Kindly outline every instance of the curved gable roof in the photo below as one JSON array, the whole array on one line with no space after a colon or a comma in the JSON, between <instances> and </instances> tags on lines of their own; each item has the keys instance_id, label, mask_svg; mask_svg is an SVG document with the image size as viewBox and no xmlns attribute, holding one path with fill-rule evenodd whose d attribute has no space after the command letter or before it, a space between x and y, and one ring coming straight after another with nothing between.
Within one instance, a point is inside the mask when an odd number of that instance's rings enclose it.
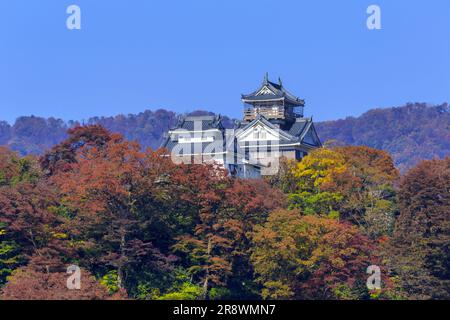
<instances>
[{"instance_id":1,"label":"curved gable roof","mask_svg":"<svg viewBox=\"0 0 450 320\"><path fill-rule=\"evenodd\" d=\"M297 106L304 106L304 100L301 99L295 96L285 89L280 78L278 84L275 83L268 80L268 76L267 73L262 84L257 90L247 95L243 94L241 99L245 102L263 101L278 100L285 100L290 103Z\"/></svg>"}]
</instances>

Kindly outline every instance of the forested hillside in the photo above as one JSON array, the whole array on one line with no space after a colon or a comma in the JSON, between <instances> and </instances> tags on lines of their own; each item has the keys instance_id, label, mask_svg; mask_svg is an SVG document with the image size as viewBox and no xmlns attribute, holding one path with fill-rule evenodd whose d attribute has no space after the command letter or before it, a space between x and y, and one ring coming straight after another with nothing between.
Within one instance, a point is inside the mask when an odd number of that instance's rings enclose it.
<instances>
[{"instance_id":1,"label":"forested hillside","mask_svg":"<svg viewBox=\"0 0 450 320\"><path fill-rule=\"evenodd\" d=\"M283 162L278 175L267 179L244 180L231 178L224 170L211 165L176 165L159 151L143 150L140 145L97 125L72 128L66 140L54 146L40 158L31 156L21 157L4 147L0 147L0 300L99 299L185 300L224 299L450 299L449 259L450 229L450 159L423 161L401 177L387 152L366 147L348 146L314 150L300 162ZM67 285L67 267L81 269L80 290L71 290ZM369 266L380 271L380 283L367 286Z\"/></svg>"},{"instance_id":2,"label":"forested hillside","mask_svg":"<svg viewBox=\"0 0 450 320\"><path fill-rule=\"evenodd\" d=\"M359 117L351 117L341 120L316 123L316 127L323 142L331 140L340 145L363 145L388 151L392 156L397 167L403 172L417 163L422 159L442 158L450 154L450 114L448 105L428 106L424 104L409 104L403 107L371 110ZM32 116L19 118L12 126L5 122L0 122L0 145L6 145L23 155L30 154L40 154L67 138L67 129L81 123L72 121L66 123L61 120L52 118L46 119ZM94 117L86 120L84 124L100 124L113 132L122 133L127 140L136 140L144 147L158 148L162 142L164 133L176 124L178 115L170 111L161 109L154 111L146 111L138 114L120 115L113 117ZM224 116L224 125L229 128L233 127L233 120ZM208 114L213 114L205 111L195 111L191 115Z\"/></svg>"},{"instance_id":3,"label":"forested hillside","mask_svg":"<svg viewBox=\"0 0 450 320\"><path fill-rule=\"evenodd\" d=\"M334 140L341 144L364 145L388 151L392 156L397 167L402 171L416 164L422 159L432 159L436 157L441 158L450 155L450 110L447 104L430 107L424 104L409 104L402 107L383 109L373 109L356 118L350 117L342 120L323 122L316 125L319 135L323 141Z\"/></svg>"}]
</instances>

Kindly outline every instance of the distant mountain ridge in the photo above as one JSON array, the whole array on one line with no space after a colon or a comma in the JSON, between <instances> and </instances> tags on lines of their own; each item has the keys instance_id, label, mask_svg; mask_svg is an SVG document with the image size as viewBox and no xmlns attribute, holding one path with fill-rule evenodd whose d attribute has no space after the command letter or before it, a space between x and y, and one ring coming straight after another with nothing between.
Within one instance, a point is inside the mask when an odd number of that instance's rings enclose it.
<instances>
[{"instance_id":1,"label":"distant mountain ridge","mask_svg":"<svg viewBox=\"0 0 450 320\"><path fill-rule=\"evenodd\" d=\"M382 149L391 153L399 169L403 171L412 166L422 159L450 156L450 112L448 104L433 106L416 103L400 107L381 109L372 109L358 117L349 117L345 119L315 123L320 138L324 142L331 140L338 144L366 145L373 148ZM23 155L28 154L40 154L54 145L65 139L67 129L81 123L74 121L65 122L59 119L28 116L18 118L13 125L0 120L0 145L6 145ZM136 140L144 147L158 148L161 144L165 132L176 124L180 115L168 110L161 109L154 111L147 110L139 114L119 115L112 117L94 117L87 120L86 124L100 124L112 131L122 133L128 140ZM233 127L234 120L223 115L224 125L229 128ZM205 111L195 111L189 115L203 115L214 113Z\"/></svg>"},{"instance_id":2,"label":"distant mountain ridge","mask_svg":"<svg viewBox=\"0 0 450 320\"><path fill-rule=\"evenodd\" d=\"M388 151L392 156L398 168L403 171L413 166L423 159L443 158L450 155L450 110L448 104L433 106L427 106L426 104L410 103L405 106L383 109L372 109L358 117L350 117L340 120L317 123L316 127L322 141L335 140L340 144L363 145Z\"/></svg>"}]
</instances>

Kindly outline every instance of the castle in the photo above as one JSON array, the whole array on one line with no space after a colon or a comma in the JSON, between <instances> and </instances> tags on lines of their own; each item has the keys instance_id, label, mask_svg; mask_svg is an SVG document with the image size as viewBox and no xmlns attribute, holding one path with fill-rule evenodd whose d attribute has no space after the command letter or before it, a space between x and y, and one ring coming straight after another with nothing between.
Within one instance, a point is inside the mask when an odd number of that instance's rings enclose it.
<instances>
[{"instance_id":1,"label":"castle","mask_svg":"<svg viewBox=\"0 0 450 320\"><path fill-rule=\"evenodd\" d=\"M231 175L243 178L255 178L265 175L272 175L278 172L280 157L299 161L312 150L322 146L311 118L305 118L303 112L305 101L287 92L280 78L278 83L270 82L267 73L260 87L255 91L246 95L242 95L241 99L244 104L244 113L243 120L236 122L234 128L225 129L220 116L189 116L181 118L177 126L169 131L162 146L170 151L170 156L175 163L215 163L227 169Z\"/></svg>"}]
</instances>

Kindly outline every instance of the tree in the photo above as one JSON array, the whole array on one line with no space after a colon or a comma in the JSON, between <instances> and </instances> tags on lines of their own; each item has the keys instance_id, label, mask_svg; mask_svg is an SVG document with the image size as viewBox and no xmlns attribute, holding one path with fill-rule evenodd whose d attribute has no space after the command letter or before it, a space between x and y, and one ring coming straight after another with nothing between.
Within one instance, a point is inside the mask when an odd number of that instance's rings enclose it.
<instances>
[{"instance_id":1,"label":"tree","mask_svg":"<svg viewBox=\"0 0 450 320\"><path fill-rule=\"evenodd\" d=\"M258 286L254 279L254 273L250 258L253 246L251 240L251 236L255 227L265 222L272 211L281 208L286 207L285 197L279 190L272 188L267 184L260 180L233 180L231 186L226 191L226 196L222 205L224 209L218 217L220 219L224 221L224 227L226 231L226 237L232 240L232 277L228 278L227 287L230 291L230 298L237 299L243 299L256 298L258 295Z\"/></svg>"},{"instance_id":2,"label":"tree","mask_svg":"<svg viewBox=\"0 0 450 320\"><path fill-rule=\"evenodd\" d=\"M450 299L450 157L449 159L424 161L411 170L403 177L398 195L400 208L400 215L397 220L394 234L389 251L390 265L394 274L399 277L404 292L410 299Z\"/></svg>"},{"instance_id":3,"label":"tree","mask_svg":"<svg viewBox=\"0 0 450 320\"><path fill-rule=\"evenodd\" d=\"M363 146L348 146L332 149L343 156L347 169L346 174L336 177L336 182L325 187L325 189L337 190L342 189L343 201L340 207L341 217L358 225L363 229L366 234L373 238L392 234L395 218L397 214L397 208L395 186L399 178L398 170L395 167L392 159L387 152Z\"/></svg>"},{"instance_id":4,"label":"tree","mask_svg":"<svg viewBox=\"0 0 450 320\"><path fill-rule=\"evenodd\" d=\"M279 160L279 170L274 175L268 176L264 176L263 178L269 185L282 191L283 193L288 194L294 193L297 189L297 180L293 173L297 165L297 161L295 160L288 159L285 157L281 157Z\"/></svg>"},{"instance_id":5,"label":"tree","mask_svg":"<svg viewBox=\"0 0 450 320\"><path fill-rule=\"evenodd\" d=\"M149 234L148 230L158 229L157 224L165 225L158 212L165 206L158 206L162 199L169 197L163 183L162 174L168 166L154 164L159 161L169 163L160 153L142 153L137 143L125 141L121 135L106 135L104 131L95 127L94 133L88 128L89 140L96 143L85 143L75 150L71 148L63 170L54 170L51 180L59 190L62 203L71 216L70 221L66 224L71 242L75 243L84 264L97 274L103 276L114 270L118 289L132 289L136 285L132 276L141 268L158 271L170 271L173 256L163 254L152 240L159 235L164 239L163 229L159 229L160 233ZM63 146L73 145L73 140L71 136L68 141L62 143ZM94 136L97 132L100 136Z\"/></svg>"},{"instance_id":6,"label":"tree","mask_svg":"<svg viewBox=\"0 0 450 320\"><path fill-rule=\"evenodd\" d=\"M366 275L366 268L370 265L376 263L377 259L371 253L374 249L372 242L360 233L356 227L333 219L314 216L303 216L297 211L277 210L270 214L268 221L263 225L256 227L253 237L253 253L251 258L259 281L263 286L261 294L263 298L276 299L355 299L368 297L368 292L365 287Z\"/></svg>"},{"instance_id":7,"label":"tree","mask_svg":"<svg viewBox=\"0 0 450 320\"><path fill-rule=\"evenodd\" d=\"M24 185L18 185L15 189L6 187L0 188L0 222L3 226L4 234L8 240L14 242L13 247L20 247L20 261L32 255L47 257L50 261L53 256L63 254L67 249L64 244L66 237L62 230L63 220L50 209L55 206L56 202L54 198L52 199L52 191L41 184L35 187L26 184Z\"/></svg>"},{"instance_id":8,"label":"tree","mask_svg":"<svg viewBox=\"0 0 450 320\"><path fill-rule=\"evenodd\" d=\"M45 257L50 261L53 255L59 255L63 250L63 234L59 232L63 221L51 210L57 203L53 190L41 181L39 167L32 157L20 158L14 153L5 149L0 149L0 156L0 211L0 284L4 283L6 277L16 268L26 262L29 256L34 255Z\"/></svg>"},{"instance_id":9,"label":"tree","mask_svg":"<svg viewBox=\"0 0 450 320\"><path fill-rule=\"evenodd\" d=\"M393 108L373 109L356 118L350 117L340 120L315 123L316 129L323 142L331 139L339 141L346 145L364 145L389 152L394 160L395 165L403 174L423 159L443 158L450 154L450 144L448 124L450 120L450 109L447 103L431 106L424 103L408 103L407 105Z\"/></svg>"},{"instance_id":10,"label":"tree","mask_svg":"<svg viewBox=\"0 0 450 320\"><path fill-rule=\"evenodd\" d=\"M296 180L296 190L289 195L290 208L299 208L306 214L318 214L336 216L339 203L342 199L342 194L340 190L336 190L331 192L324 190L323 186L332 182L334 178L345 173L347 169L344 159L341 154L328 149L322 148L313 151L293 168L292 173Z\"/></svg>"},{"instance_id":11,"label":"tree","mask_svg":"<svg viewBox=\"0 0 450 320\"><path fill-rule=\"evenodd\" d=\"M50 175L54 174L58 170L66 170L71 164L76 162L77 149L95 147L99 149L103 148L107 142L111 140L114 136L118 140L118 135L113 135L100 125L91 125L89 126L79 126L69 129L68 132L69 137L59 144L54 146L51 150L45 153L40 159L40 163L45 174Z\"/></svg>"},{"instance_id":12,"label":"tree","mask_svg":"<svg viewBox=\"0 0 450 320\"><path fill-rule=\"evenodd\" d=\"M366 234L373 238L391 234L395 217L397 211L394 185L398 178L398 172L395 168L392 160L386 152L362 146L350 146L331 149L324 148L313 151L291 170L296 182L296 189L288 195L291 208L299 208L306 214L315 214L338 218L348 221L359 226Z\"/></svg>"},{"instance_id":13,"label":"tree","mask_svg":"<svg viewBox=\"0 0 450 320\"><path fill-rule=\"evenodd\" d=\"M20 249L19 245L15 242L13 238L8 235L4 225L0 224L0 288L6 283L6 278L11 274L13 270L21 264L22 260L20 254Z\"/></svg>"},{"instance_id":14,"label":"tree","mask_svg":"<svg viewBox=\"0 0 450 320\"><path fill-rule=\"evenodd\" d=\"M264 221L270 211L283 205L284 201L282 194L262 181L248 181L238 180L228 177L225 171L209 166L185 166L185 174L179 175L184 178L177 185L184 185L182 198L189 202L197 211L196 225L194 231L183 234L177 238L178 242L174 247L175 251L185 254L190 271L197 280L202 283L204 299L210 295L210 289L218 290L222 287L226 287L230 291L229 295L238 298L252 297L254 295L252 285L253 272L249 261L251 244L249 237L255 225Z\"/></svg>"},{"instance_id":15,"label":"tree","mask_svg":"<svg viewBox=\"0 0 450 320\"><path fill-rule=\"evenodd\" d=\"M0 186L14 186L19 183L23 182L34 183L38 181L40 177L40 170L38 165L33 157L29 156L21 158L14 152L4 147L0 147Z\"/></svg>"},{"instance_id":16,"label":"tree","mask_svg":"<svg viewBox=\"0 0 450 320\"><path fill-rule=\"evenodd\" d=\"M232 248L232 241L224 236L224 227L218 218L225 191L228 187L231 181L227 176L224 170L215 171L211 166L194 165L186 168L186 174L182 176L184 188L192 190L187 194L185 193L182 197L193 204L198 211L197 221L194 232L182 235L177 238L177 242L173 247L176 252L180 252L186 254L190 266L188 271L202 282L202 297L206 300L211 283L217 285L224 285L226 279L231 273L231 269L230 252Z\"/></svg>"},{"instance_id":17,"label":"tree","mask_svg":"<svg viewBox=\"0 0 450 320\"><path fill-rule=\"evenodd\" d=\"M0 299L5 300L104 300L113 298L108 293L106 288L102 287L87 270L81 269L80 289L69 289L67 286L67 280L69 276L62 267L49 271L39 265L33 265L33 258L28 265L15 270L9 278L7 285L1 290Z\"/></svg>"}]
</instances>

